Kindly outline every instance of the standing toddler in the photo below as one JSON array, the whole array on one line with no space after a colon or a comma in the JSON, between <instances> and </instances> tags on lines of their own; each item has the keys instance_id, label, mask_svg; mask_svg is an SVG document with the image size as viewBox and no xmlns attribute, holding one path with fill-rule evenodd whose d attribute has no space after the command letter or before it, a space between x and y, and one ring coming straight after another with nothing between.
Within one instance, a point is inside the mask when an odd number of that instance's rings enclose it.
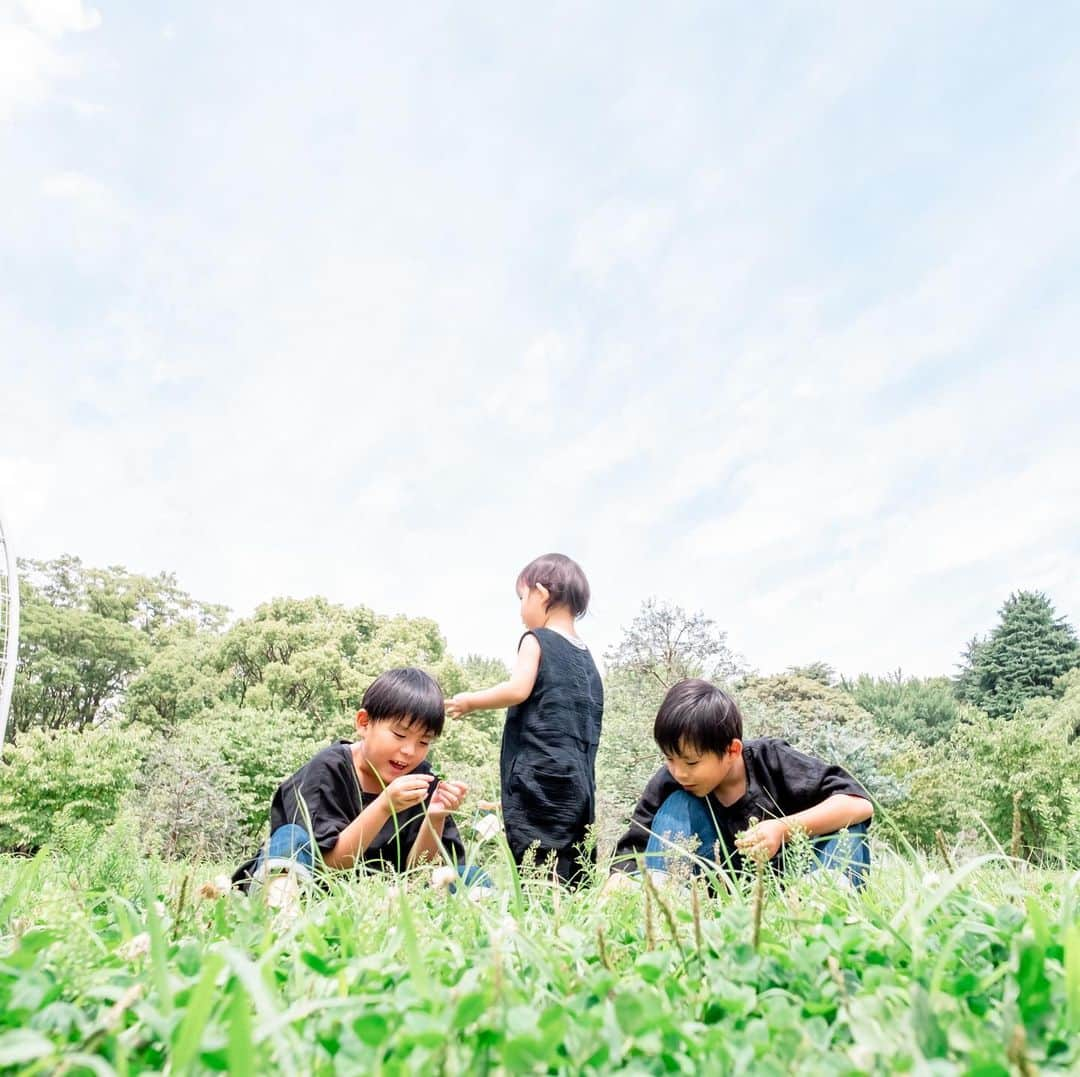
<instances>
[{"instance_id":1,"label":"standing toddler","mask_svg":"<svg viewBox=\"0 0 1080 1077\"><path fill-rule=\"evenodd\" d=\"M603 690L600 675L588 648L576 633L575 623L588 609L590 590L585 574L577 563L562 554L547 554L529 563L517 577L516 589L526 630L519 641L517 658L510 679L486 690L456 694L447 704L447 714L457 718L476 710L508 707L500 758L501 804L508 845L518 865L529 848L535 845L538 864L553 858L556 875L563 883L574 886L582 883L589 862L595 862L595 847L587 854L584 846L587 830L595 816L595 763L603 712Z\"/></svg>"}]
</instances>

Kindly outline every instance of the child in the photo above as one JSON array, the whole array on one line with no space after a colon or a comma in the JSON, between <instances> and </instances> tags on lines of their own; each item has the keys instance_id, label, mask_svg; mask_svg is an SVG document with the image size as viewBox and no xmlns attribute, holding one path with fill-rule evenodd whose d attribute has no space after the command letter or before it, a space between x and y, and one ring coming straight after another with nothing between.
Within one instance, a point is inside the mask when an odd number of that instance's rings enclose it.
<instances>
[{"instance_id":1,"label":"child","mask_svg":"<svg viewBox=\"0 0 1080 1077\"><path fill-rule=\"evenodd\" d=\"M667 763L648 783L634 811L630 827L617 844L613 872L635 872L636 854L643 853L646 869L665 871L673 855L671 843L697 837L697 856L727 864L738 871L745 857L769 860L782 870L784 844L797 829L811 836L816 859L826 867L840 867L856 887L864 885L870 862L866 833L874 808L865 790L843 769L795 750L782 740L767 737L742 743L742 716L736 704L725 692L703 680L689 678L670 688L655 719L654 737ZM847 838L835 833L846 828Z\"/></svg>"},{"instance_id":2,"label":"child","mask_svg":"<svg viewBox=\"0 0 1080 1077\"><path fill-rule=\"evenodd\" d=\"M587 858L582 846L595 813L595 761L602 720L603 692L600 675L587 647L575 632L575 621L587 611L591 591L584 573L572 559L559 554L548 554L533 561L520 572L515 586L526 631L519 641L517 659L510 679L487 690L457 694L448 702L447 713L456 718L480 709L508 707L500 758L501 801L507 842L518 865L531 845L540 864L553 856L555 872L562 883L576 887L583 881L587 860L595 861L595 849Z\"/></svg>"},{"instance_id":3,"label":"child","mask_svg":"<svg viewBox=\"0 0 1080 1077\"><path fill-rule=\"evenodd\" d=\"M450 813L460 807L468 791L464 783L438 780L425 760L433 740L441 734L444 723L444 696L435 681L420 669L404 668L384 672L368 687L356 716L357 742L339 741L324 749L279 786L271 804L271 834L267 848L238 869L232 880L246 888L252 879L283 871L309 877L318 858L327 868L349 868L357 864L398 873L424 860L443 860L443 851L457 866L465 863L465 849Z\"/></svg>"}]
</instances>

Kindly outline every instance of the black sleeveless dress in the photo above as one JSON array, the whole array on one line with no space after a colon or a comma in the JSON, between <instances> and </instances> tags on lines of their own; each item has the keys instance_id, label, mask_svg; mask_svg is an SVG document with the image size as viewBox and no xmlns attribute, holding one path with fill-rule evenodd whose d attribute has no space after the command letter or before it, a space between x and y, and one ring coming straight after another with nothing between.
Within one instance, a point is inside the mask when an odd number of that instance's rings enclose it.
<instances>
[{"instance_id":1,"label":"black sleeveless dress","mask_svg":"<svg viewBox=\"0 0 1080 1077\"><path fill-rule=\"evenodd\" d=\"M600 675L588 649L578 646L556 631L540 628L522 636L532 634L540 644L541 656L533 692L523 703L508 708L501 749L500 770L503 819L509 846L518 864L531 844L538 843L537 864L554 852L558 876L565 882L573 883L585 862L578 847L595 816L595 761L602 723L603 689Z\"/></svg>"}]
</instances>

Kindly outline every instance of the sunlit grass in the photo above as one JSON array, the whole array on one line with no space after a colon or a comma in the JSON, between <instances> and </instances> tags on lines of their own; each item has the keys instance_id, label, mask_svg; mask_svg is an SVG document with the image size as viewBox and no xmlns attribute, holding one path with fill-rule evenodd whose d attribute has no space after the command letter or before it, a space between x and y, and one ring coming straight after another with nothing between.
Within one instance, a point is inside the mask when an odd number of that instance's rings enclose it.
<instances>
[{"instance_id":1,"label":"sunlit grass","mask_svg":"<svg viewBox=\"0 0 1080 1077\"><path fill-rule=\"evenodd\" d=\"M880 850L868 888L855 894L826 872L795 879L783 888L766 876L759 942L754 946L752 892L685 883L634 886L602 898L597 887L566 893L537 876L516 877L500 857L488 865L497 886L483 896L435 891L423 870L404 878L348 877L307 895L293 919L239 893L200 898L197 885L217 872L135 860L101 849L43 853L35 860L0 860L0 1069L28 1073L80 1072L381 1073L611 1072L868 1073L917 1072L986 1074L1075 1069L1080 1063L1080 879L1063 871L1036 870L998 853L949 865L942 858Z\"/></svg>"}]
</instances>

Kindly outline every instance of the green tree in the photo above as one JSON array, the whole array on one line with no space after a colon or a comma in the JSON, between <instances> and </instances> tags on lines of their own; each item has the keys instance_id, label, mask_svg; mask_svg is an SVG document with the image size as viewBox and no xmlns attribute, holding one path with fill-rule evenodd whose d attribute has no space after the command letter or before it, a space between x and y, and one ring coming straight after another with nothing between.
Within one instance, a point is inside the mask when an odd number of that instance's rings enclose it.
<instances>
[{"instance_id":1,"label":"green tree","mask_svg":"<svg viewBox=\"0 0 1080 1077\"><path fill-rule=\"evenodd\" d=\"M126 690L123 711L128 718L153 728L167 730L212 708L224 697L229 685L228 675L223 671L219 659L223 638L211 632L199 631L191 622L183 622L160 632L145 666L133 676Z\"/></svg>"},{"instance_id":2,"label":"green tree","mask_svg":"<svg viewBox=\"0 0 1080 1077\"><path fill-rule=\"evenodd\" d=\"M17 736L35 727L54 730L69 727L79 731L104 718L117 707L122 691L134 673L142 667L150 655L150 646L143 634L127 624L78 607L54 606L35 593L31 584L21 585L22 608L19 653L11 710L13 736Z\"/></svg>"},{"instance_id":3,"label":"green tree","mask_svg":"<svg viewBox=\"0 0 1080 1077\"><path fill-rule=\"evenodd\" d=\"M789 666L786 672L790 675L816 681L827 686L831 686L837 683L837 673L831 665L823 661L816 661L803 666Z\"/></svg>"},{"instance_id":4,"label":"green tree","mask_svg":"<svg viewBox=\"0 0 1080 1077\"><path fill-rule=\"evenodd\" d=\"M15 736L32 728L82 730L117 711L129 682L150 660L156 647L169 645L176 631L215 630L224 618L224 608L195 601L177 586L174 576L163 573L153 578L131 573L120 567L101 569L86 567L78 557L64 556L50 561L20 560L22 607L19 660L12 706L12 726Z\"/></svg>"},{"instance_id":5,"label":"green tree","mask_svg":"<svg viewBox=\"0 0 1080 1077\"><path fill-rule=\"evenodd\" d=\"M923 745L931 745L949 737L959 720L974 718L974 712L956 699L951 681L944 677L922 679L905 676L899 671L881 679L862 674L854 682L846 683L845 687L857 704L873 715L882 729L913 739Z\"/></svg>"},{"instance_id":6,"label":"green tree","mask_svg":"<svg viewBox=\"0 0 1080 1077\"><path fill-rule=\"evenodd\" d=\"M226 675L226 696L241 707L295 710L331 723L358 709L365 689L378 674L397 666L417 666L432 674L448 694L462 687L461 670L449 655L436 623L428 618L380 617L365 607L346 608L319 596L302 599L277 598L258 607L253 616L236 622L222 638L217 664Z\"/></svg>"},{"instance_id":7,"label":"green tree","mask_svg":"<svg viewBox=\"0 0 1080 1077\"><path fill-rule=\"evenodd\" d=\"M252 617L237 621L224 636L218 654L219 666L228 675L227 694L236 704L247 707L294 710L331 720L358 706L364 688L371 678L365 675L360 655L375 636L376 616L363 606L351 610L318 596L306 599L278 598L259 606Z\"/></svg>"},{"instance_id":8,"label":"green tree","mask_svg":"<svg viewBox=\"0 0 1080 1077\"><path fill-rule=\"evenodd\" d=\"M1042 592L1019 591L1011 595L999 612L999 622L986 639L975 638L968 644L956 683L958 697L983 710L993 718L1009 718L1028 700L1050 693L1056 678L1080 664L1080 642L1074 629L1062 616L1057 616L1049 598Z\"/></svg>"}]
</instances>

